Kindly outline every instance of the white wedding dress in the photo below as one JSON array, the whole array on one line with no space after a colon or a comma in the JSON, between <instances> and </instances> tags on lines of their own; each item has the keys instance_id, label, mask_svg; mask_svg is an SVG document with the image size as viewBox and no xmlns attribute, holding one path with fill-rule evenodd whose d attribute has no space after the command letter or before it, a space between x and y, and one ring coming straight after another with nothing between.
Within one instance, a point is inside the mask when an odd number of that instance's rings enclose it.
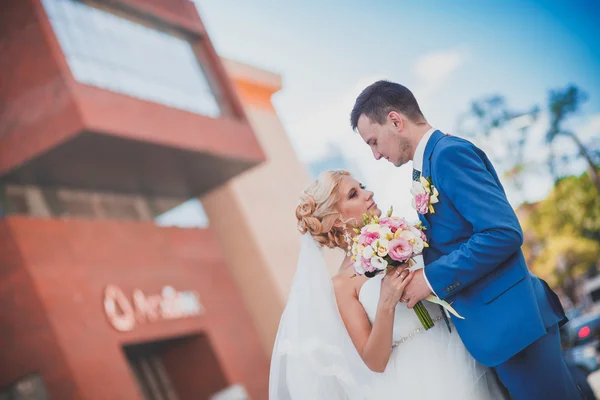
<instances>
[{"instance_id":1,"label":"white wedding dress","mask_svg":"<svg viewBox=\"0 0 600 400\"><path fill-rule=\"evenodd\" d=\"M503 399L494 373L475 361L467 351L451 322L452 333L450 332L442 316L442 311L438 305L423 301L435 323L434 327L425 332L413 309L407 309L405 303L399 303L395 311L393 333L394 347L384 373L375 375L372 385L372 399L474 400ZM360 289L359 299L372 324L375 318L383 273L366 281Z\"/></svg>"},{"instance_id":2,"label":"white wedding dress","mask_svg":"<svg viewBox=\"0 0 600 400\"><path fill-rule=\"evenodd\" d=\"M303 238L298 267L280 323L272 354L269 387L269 400L384 400L388 399L417 400L492 400L503 399L493 372L478 364L466 350L455 329L449 332L437 305L424 302L433 319L437 319L436 325L428 331L423 331L416 314L403 303L398 304L395 314L393 335L395 343L387 366L383 373L375 373L367 368L355 348L345 327L336 304L334 289L319 247L307 233ZM361 289L358 297L370 320L374 320L380 293L382 275L366 280Z\"/></svg>"}]
</instances>

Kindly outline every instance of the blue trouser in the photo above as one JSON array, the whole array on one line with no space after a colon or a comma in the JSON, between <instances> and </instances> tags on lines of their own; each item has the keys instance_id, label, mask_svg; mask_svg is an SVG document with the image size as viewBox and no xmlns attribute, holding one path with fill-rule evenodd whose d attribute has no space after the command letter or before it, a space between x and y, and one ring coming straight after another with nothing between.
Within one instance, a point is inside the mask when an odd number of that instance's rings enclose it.
<instances>
[{"instance_id":1,"label":"blue trouser","mask_svg":"<svg viewBox=\"0 0 600 400\"><path fill-rule=\"evenodd\" d=\"M579 391L572 378L563 357L560 342L559 327L555 325L548 329L545 335L504 363L497 366L495 370L513 400L578 400L582 398Z\"/></svg>"}]
</instances>

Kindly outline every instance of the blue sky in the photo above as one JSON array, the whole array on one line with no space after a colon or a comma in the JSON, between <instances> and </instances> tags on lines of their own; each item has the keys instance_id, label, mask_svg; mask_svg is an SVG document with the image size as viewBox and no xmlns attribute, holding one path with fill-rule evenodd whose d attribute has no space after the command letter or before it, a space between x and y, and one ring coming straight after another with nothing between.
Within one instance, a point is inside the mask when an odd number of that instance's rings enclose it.
<instances>
[{"instance_id":1,"label":"blue sky","mask_svg":"<svg viewBox=\"0 0 600 400\"><path fill-rule=\"evenodd\" d=\"M458 117L475 98L497 93L506 96L509 104L516 108L546 103L548 89L563 87L570 83L577 84L589 94L589 100L573 123L585 138L600 133L600 3L596 1L553 1L539 2L519 0L487 1L359 1L307 0L300 2L253 0L194 0L215 47L220 55L274 71L283 76L284 88L273 97L274 105L301 159L307 162L323 156L314 148L326 148L332 142L357 163L382 204L391 203L407 214L411 212L407 190L410 166L399 168L373 160L368 149L349 128L348 115L357 94L367 85L380 78L390 79L404 84L413 90L429 123L446 132L453 133ZM528 200L537 200L545 196L550 187L548 181L537 179ZM536 132L541 138L544 128L542 119Z\"/></svg>"}]
</instances>

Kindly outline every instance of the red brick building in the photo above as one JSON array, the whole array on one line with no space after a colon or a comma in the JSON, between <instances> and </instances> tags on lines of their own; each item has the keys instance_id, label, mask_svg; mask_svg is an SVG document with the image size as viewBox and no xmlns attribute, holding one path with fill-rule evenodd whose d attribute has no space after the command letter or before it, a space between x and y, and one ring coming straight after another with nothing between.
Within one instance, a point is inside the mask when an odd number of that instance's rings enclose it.
<instances>
[{"instance_id":1,"label":"red brick building","mask_svg":"<svg viewBox=\"0 0 600 400\"><path fill-rule=\"evenodd\" d=\"M141 399L164 400L207 399L232 386L252 399L267 399L268 355L211 230L157 227L153 218L190 198L201 196L266 159L231 82L214 50L193 4L187 0L6 0L0 6L0 185L2 214L0 230L0 398L21 399Z\"/></svg>"}]
</instances>

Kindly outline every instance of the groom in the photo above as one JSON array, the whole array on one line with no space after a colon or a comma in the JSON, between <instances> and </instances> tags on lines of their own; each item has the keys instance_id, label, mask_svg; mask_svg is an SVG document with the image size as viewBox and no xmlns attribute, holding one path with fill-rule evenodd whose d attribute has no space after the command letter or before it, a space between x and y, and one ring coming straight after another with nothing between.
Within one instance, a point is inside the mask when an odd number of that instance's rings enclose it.
<instances>
[{"instance_id":1,"label":"groom","mask_svg":"<svg viewBox=\"0 0 600 400\"><path fill-rule=\"evenodd\" d=\"M559 329L567 320L556 294L541 280L528 271L521 249L523 238L522 230L495 171L484 152L466 140L445 134L431 127L424 117L415 98L409 89L397 83L378 81L366 88L358 97L351 113L351 125L370 147L376 160L383 158L398 167L413 160L413 194L419 217L425 227L430 247L424 252L425 268L417 271L404 292L403 300L411 307L431 293L451 303L464 320L453 318L453 322L464 344L475 359L485 366L493 367L513 399L571 400L581 398L564 362L560 346Z\"/></svg>"}]
</instances>

